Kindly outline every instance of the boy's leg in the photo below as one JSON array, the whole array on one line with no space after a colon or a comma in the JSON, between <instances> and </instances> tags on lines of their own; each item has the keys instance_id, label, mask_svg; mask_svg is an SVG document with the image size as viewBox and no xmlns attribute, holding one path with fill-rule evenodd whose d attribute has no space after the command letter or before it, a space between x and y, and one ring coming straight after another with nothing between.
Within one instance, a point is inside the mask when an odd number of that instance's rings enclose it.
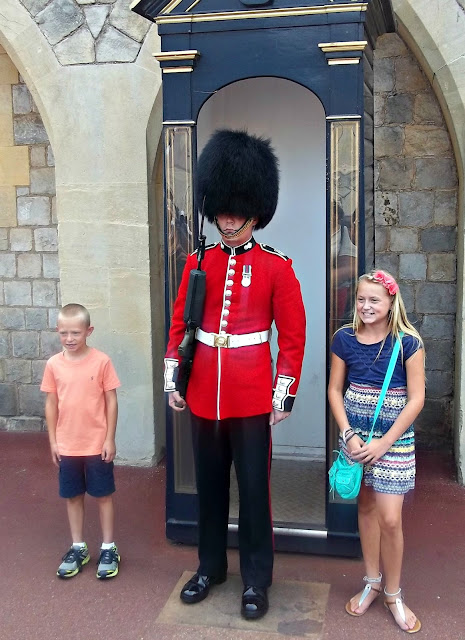
<instances>
[{"instance_id":1,"label":"boy's leg","mask_svg":"<svg viewBox=\"0 0 465 640\"><path fill-rule=\"evenodd\" d=\"M103 539L103 543L114 543L114 507L112 494L109 495L97 498L101 526Z\"/></svg>"},{"instance_id":2,"label":"boy's leg","mask_svg":"<svg viewBox=\"0 0 465 640\"><path fill-rule=\"evenodd\" d=\"M84 500L85 494L83 493L72 498L67 498L66 500L68 517L71 535L73 544L83 541L84 511Z\"/></svg>"}]
</instances>

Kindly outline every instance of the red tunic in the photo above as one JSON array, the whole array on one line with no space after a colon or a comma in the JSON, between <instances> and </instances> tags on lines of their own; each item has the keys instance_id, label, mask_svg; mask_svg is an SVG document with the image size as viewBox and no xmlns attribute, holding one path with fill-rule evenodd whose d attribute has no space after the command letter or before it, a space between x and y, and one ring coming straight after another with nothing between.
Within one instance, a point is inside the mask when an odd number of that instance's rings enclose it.
<instances>
[{"instance_id":1,"label":"red tunic","mask_svg":"<svg viewBox=\"0 0 465 640\"><path fill-rule=\"evenodd\" d=\"M267 245L258 244L253 238L236 249L220 243L207 247L202 266L206 273L206 294L202 330L209 333L240 335L269 330L274 319L278 333L278 353L275 381L272 389L272 364L269 342L235 348L212 347L197 341L192 371L186 396L187 403L194 414L200 417L213 420L234 417L246 417L271 412L272 406L281 410L291 410L300 379L305 342L305 313L299 283L292 268L292 260ZM173 370L179 359L177 350L185 331L183 315L190 271L198 266L195 252L187 259L174 309L165 361L165 391L174 391Z\"/></svg>"}]
</instances>

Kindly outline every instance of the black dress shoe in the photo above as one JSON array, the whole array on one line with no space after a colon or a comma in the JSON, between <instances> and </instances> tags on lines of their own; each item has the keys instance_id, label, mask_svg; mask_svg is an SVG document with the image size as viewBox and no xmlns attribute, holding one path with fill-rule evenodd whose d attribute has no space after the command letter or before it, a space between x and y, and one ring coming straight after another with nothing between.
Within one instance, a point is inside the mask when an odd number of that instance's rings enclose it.
<instances>
[{"instance_id":1,"label":"black dress shoe","mask_svg":"<svg viewBox=\"0 0 465 640\"><path fill-rule=\"evenodd\" d=\"M268 602L267 589L251 586L245 586L242 597L241 615L246 619L255 620L264 616L268 610Z\"/></svg>"},{"instance_id":2,"label":"black dress shoe","mask_svg":"<svg viewBox=\"0 0 465 640\"><path fill-rule=\"evenodd\" d=\"M226 579L226 574L217 577L202 575L197 572L184 586L181 591L180 596L182 601L188 604L195 604L205 599L209 595L210 586L223 583Z\"/></svg>"}]
</instances>

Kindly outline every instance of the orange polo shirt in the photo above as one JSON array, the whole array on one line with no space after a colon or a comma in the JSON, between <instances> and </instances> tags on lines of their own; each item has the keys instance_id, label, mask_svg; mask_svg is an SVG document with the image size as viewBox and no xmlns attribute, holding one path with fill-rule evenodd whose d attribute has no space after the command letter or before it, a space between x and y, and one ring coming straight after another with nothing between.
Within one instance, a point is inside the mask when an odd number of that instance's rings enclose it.
<instances>
[{"instance_id":1,"label":"orange polo shirt","mask_svg":"<svg viewBox=\"0 0 465 640\"><path fill-rule=\"evenodd\" d=\"M50 358L46 365L40 391L58 393L58 420L56 430L56 437L59 453L66 456L100 455L107 432L106 410L104 393L119 387L120 383L109 356L92 347L87 356L81 360L76 361L68 360L62 352Z\"/></svg>"}]
</instances>

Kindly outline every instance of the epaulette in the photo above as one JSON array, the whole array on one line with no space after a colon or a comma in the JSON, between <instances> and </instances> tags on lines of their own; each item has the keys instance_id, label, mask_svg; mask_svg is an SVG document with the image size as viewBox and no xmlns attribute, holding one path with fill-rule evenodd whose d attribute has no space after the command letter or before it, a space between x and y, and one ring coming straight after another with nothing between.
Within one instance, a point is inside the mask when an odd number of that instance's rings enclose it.
<instances>
[{"instance_id":1,"label":"epaulette","mask_svg":"<svg viewBox=\"0 0 465 640\"><path fill-rule=\"evenodd\" d=\"M260 247L265 251L272 254L276 255L280 257L286 261L290 258L278 250L266 244L262 243L260 243Z\"/></svg>"},{"instance_id":2,"label":"epaulette","mask_svg":"<svg viewBox=\"0 0 465 640\"><path fill-rule=\"evenodd\" d=\"M205 250L211 249L215 247L220 243L216 242L205 246ZM197 249L190 254L192 256L197 254Z\"/></svg>"}]
</instances>

